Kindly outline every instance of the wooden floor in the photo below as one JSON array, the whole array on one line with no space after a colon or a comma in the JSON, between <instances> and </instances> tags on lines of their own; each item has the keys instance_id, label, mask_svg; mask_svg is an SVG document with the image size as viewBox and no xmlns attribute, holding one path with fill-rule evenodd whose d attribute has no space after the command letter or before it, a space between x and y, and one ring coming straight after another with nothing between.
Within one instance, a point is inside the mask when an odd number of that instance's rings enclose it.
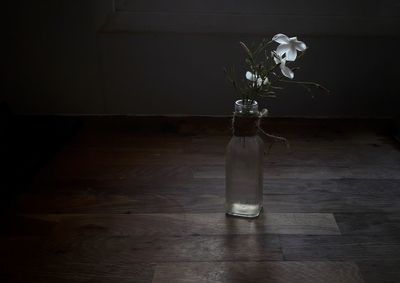
<instances>
[{"instance_id":1,"label":"wooden floor","mask_svg":"<svg viewBox=\"0 0 400 283\"><path fill-rule=\"evenodd\" d=\"M264 211L259 218L252 220L228 217L224 213L224 151L230 137L229 120L222 118L163 119L159 118L93 118L87 120L75 135L26 182L26 187L20 192L3 225L0 244L0 279L4 282L211 282L310 282L377 283L400 282L400 153L398 143L389 136L383 121L268 119L263 126L268 132L287 137L291 144L291 153L281 144L275 144L265 159L264 190Z\"/></svg>"}]
</instances>

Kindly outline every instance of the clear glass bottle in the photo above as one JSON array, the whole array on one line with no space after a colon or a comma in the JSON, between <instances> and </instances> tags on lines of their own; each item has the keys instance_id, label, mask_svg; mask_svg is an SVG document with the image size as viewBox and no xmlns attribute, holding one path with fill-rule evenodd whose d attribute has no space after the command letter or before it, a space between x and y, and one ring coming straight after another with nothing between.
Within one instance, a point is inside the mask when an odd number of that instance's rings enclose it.
<instances>
[{"instance_id":1,"label":"clear glass bottle","mask_svg":"<svg viewBox=\"0 0 400 283\"><path fill-rule=\"evenodd\" d=\"M235 136L235 125L234 127L234 134L227 147L226 153L225 182L226 180L225 205L226 213L230 215L245 217L257 217L260 213L263 203L263 166L264 144L263 140L254 131L249 135L241 133ZM256 101L247 101L243 104L242 100L235 101L235 119L245 116L253 117L256 122L259 114L258 105Z\"/></svg>"}]
</instances>

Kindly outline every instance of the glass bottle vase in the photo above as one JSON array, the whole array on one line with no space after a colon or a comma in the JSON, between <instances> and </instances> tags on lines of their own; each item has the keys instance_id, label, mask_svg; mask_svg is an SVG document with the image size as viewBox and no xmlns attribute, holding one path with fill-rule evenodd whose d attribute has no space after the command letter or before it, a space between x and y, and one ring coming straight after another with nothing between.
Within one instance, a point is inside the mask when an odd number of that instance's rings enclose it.
<instances>
[{"instance_id":1,"label":"glass bottle vase","mask_svg":"<svg viewBox=\"0 0 400 283\"><path fill-rule=\"evenodd\" d=\"M257 217L262 209L263 201L263 166L264 142L257 134L256 128L252 130L251 127L255 128L258 124L259 114L257 101L245 101L239 100L235 102L235 107L233 128L233 135L226 149L225 183L226 187L225 196L225 209L227 214L236 216L247 217ZM250 119L250 123L241 123L239 126L236 122L241 118Z\"/></svg>"}]
</instances>

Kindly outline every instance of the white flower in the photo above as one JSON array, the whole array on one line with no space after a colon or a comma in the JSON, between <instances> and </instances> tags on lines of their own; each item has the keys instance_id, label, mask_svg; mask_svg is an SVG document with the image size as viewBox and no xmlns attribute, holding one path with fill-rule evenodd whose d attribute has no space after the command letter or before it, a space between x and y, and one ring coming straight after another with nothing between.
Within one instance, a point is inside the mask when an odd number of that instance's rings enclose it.
<instances>
[{"instance_id":1,"label":"white flower","mask_svg":"<svg viewBox=\"0 0 400 283\"><path fill-rule=\"evenodd\" d=\"M249 71L247 71L246 74L246 78L251 81L253 81L253 82L257 80L257 74L254 74Z\"/></svg>"},{"instance_id":2,"label":"white flower","mask_svg":"<svg viewBox=\"0 0 400 283\"><path fill-rule=\"evenodd\" d=\"M259 77L257 80L257 87L260 87L262 84L263 80Z\"/></svg>"},{"instance_id":3,"label":"white flower","mask_svg":"<svg viewBox=\"0 0 400 283\"><path fill-rule=\"evenodd\" d=\"M286 62L287 60L286 58L282 58L277 52L273 51L272 54L274 58L274 60L276 64L280 64L280 68L283 75L288 78L292 79L294 78L294 74L292 70L286 66Z\"/></svg>"},{"instance_id":4,"label":"white flower","mask_svg":"<svg viewBox=\"0 0 400 283\"><path fill-rule=\"evenodd\" d=\"M257 86L257 87L261 87L262 84L266 85L269 82L268 77L265 77L264 81L257 73L254 74L249 71L247 71L246 74L246 79L247 79L253 82L253 86L255 85L255 81Z\"/></svg>"},{"instance_id":5,"label":"white flower","mask_svg":"<svg viewBox=\"0 0 400 283\"><path fill-rule=\"evenodd\" d=\"M271 39L274 41L280 44L277 48L276 52L279 56L283 56L283 54L287 54L286 55L285 57L287 61L294 61L297 57L297 51L302 51L306 50L307 47L304 42L300 41L297 40L297 37L293 37L289 38L289 37L283 34L277 34Z\"/></svg>"}]
</instances>

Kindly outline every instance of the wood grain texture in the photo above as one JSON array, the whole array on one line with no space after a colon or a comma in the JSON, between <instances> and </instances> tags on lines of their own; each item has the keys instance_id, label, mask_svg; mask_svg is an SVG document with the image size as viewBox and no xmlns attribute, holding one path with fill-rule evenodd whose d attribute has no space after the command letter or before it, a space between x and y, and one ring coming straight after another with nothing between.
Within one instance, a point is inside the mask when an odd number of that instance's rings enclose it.
<instances>
[{"instance_id":1,"label":"wood grain texture","mask_svg":"<svg viewBox=\"0 0 400 283\"><path fill-rule=\"evenodd\" d=\"M317 235L336 235L340 234L333 214L309 213L263 213L256 219L252 219L238 218L227 216L223 213L179 214L171 214L163 213L161 214L128 214L122 215L116 214L112 215L106 214L62 214L40 215L27 215L26 217L34 220L38 219L50 222L52 221L57 223L56 229L65 232L73 230L78 231L88 229L94 229L98 231L97 235L103 234L117 236L141 236L145 235L154 236L158 235L169 236L202 235L247 235L270 234L294 234Z\"/></svg>"},{"instance_id":2,"label":"wood grain texture","mask_svg":"<svg viewBox=\"0 0 400 283\"><path fill-rule=\"evenodd\" d=\"M341 232L344 235L372 235L370 236L379 235L389 235L393 236L400 235L400 214L386 213L335 213L335 218L337 222Z\"/></svg>"},{"instance_id":3,"label":"wood grain texture","mask_svg":"<svg viewBox=\"0 0 400 283\"><path fill-rule=\"evenodd\" d=\"M306 283L360 283L364 282L356 265L352 263L344 262L293 262L229 262L207 263L181 263L161 264L156 267L153 283L170 282L184 283L227 282L241 282L245 283L260 282L291 283L303 282Z\"/></svg>"},{"instance_id":4,"label":"wood grain texture","mask_svg":"<svg viewBox=\"0 0 400 283\"><path fill-rule=\"evenodd\" d=\"M23 270L23 272L5 272L0 274L0 278L5 280L1 282L53 282L57 283L66 282L121 282L126 283L130 282L147 283L152 282L154 270L154 265L148 264L131 264L127 265L121 264L84 263L66 263L60 264L56 262L55 263L40 267L40 269Z\"/></svg>"},{"instance_id":5,"label":"wood grain texture","mask_svg":"<svg viewBox=\"0 0 400 283\"><path fill-rule=\"evenodd\" d=\"M365 283L373 283L377 282L382 283L395 283L400 282L400 270L399 268L400 264L400 260L373 260L369 261L362 261L356 262L362 272Z\"/></svg>"},{"instance_id":6,"label":"wood grain texture","mask_svg":"<svg viewBox=\"0 0 400 283\"><path fill-rule=\"evenodd\" d=\"M359 122L283 120L268 121L265 125L269 132L288 137L292 144L292 153L288 153L282 145L275 145L265 160L264 197L264 211L259 218L251 220L224 216L224 197L225 183L223 177L224 151L230 135L229 119L143 118L128 119L112 118L88 119L78 134L70 140L46 166L42 167L31 181L25 181L23 193L18 195L17 204L4 218L0 230L0 278L7 282L153 282L223 282L368 282L399 282L400 226L400 156L399 147L385 132L378 122Z\"/></svg>"},{"instance_id":7,"label":"wood grain texture","mask_svg":"<svg viewBox=\"0 0 400 283\"><path fill-rule=\"evenodd\" d=\"M358 236L312 236L290 235L281 235L280 238L283 253L286 260L363 260L396 260L400 259L400 239L398 235L392 236L370 236L366 235Z\"/></svg>"},{"instance_id":8,"label":"wood grain texture","mask_svg":"<svg viewBox=\"0 0 400 283\"><path fill-rule=\"evenodd\" d=\"M340 179L347 178L370 179L400 179L400 165L397 164L392 166L382 166L378 164L369 166L361 165L356 167L346 166L327 166L322 164L319 166L283 166L277 165L266 167L264 167L264 179L286 178L309 179ZM193 169L193 174L194 178L224 178L224 167L216 165L208 166L195 166Z\"/></svg>"},{"instance_id":9,"label":"wood grain texture","mask_svg":"<svg viewBox=\"0 0 400 283\"><path fill-rule=\"evenodd\" d=\"M203 179L158 181L136 182L129 180L119 180L108 181L89 179L87 180L71 180L63 181L51 180L47 182L40 182L35 188L35 193L24 194L20 199L21 210L25 213L120 213L196 213L215 212L224 213L224 179ZM357 212L374 213L400 213L400 179L302 179L284 179L268 179L264 184L264 211L271 213L353 213Z\"/></svg>"},{"instance_id":10,"label":"wood grain texture","mask_svg":"<svg viewBox=\"0 0 400 283\"><path fill-rule=\"evenodd\" d=\"M199 235L181 236L165 236L161 235L151 236L140 236L108 235L102 232L102 227L88 226L74 231L63 229L58 231L49 238L41 238L42 243L36 247L31 247L33 258L27 259L27 263L36 257L42 260L41 266L46 267L50 264L78 263L125 264L148 263L186 261L194 262L201 261L258 261L283 260L278 235L217 235L203 236ZM19 247L17 242L8 242L6 246L0 249L11 254L15 250L15 259L14 264L18 263L18 259L25 252Z\"/></svg>"}]
</instances>

